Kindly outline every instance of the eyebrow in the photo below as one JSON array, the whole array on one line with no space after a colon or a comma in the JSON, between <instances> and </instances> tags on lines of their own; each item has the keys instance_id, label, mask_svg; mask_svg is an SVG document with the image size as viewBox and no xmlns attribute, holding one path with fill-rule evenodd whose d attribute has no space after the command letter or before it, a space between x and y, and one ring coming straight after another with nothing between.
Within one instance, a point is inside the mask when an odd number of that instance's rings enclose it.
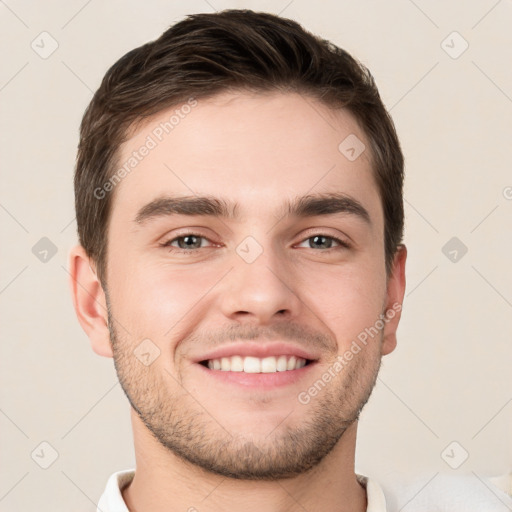
<instances>
[{"instance_id":1,"label":"eyebrow","mask_svg":"<svg viewBox=\"0 0 512 512\"><path fill-rule=\"evenodd\" d=\"M212 196L164 196L151 201L139 210L134 220L137 224L142 224L160 217L166 217L174 215L205 216L219 217L227 219L237 219L239 212L239 204ZM364 206L357 199L342 193L325 193L298 197L286 203L279 218L289 215L303 218L324 215L332 215L342 213L352 215L371 225L370 215Z\"/></svg>"}]
</instances>

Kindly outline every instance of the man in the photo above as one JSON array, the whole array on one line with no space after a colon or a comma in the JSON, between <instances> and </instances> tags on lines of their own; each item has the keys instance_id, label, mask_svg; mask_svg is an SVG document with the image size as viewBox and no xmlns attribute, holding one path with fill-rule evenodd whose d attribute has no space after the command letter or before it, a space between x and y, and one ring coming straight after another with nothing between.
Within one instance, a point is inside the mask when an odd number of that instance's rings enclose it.
<instances>
[{"instance_id":1,"label":"man","mask_svg":"<svg viewBox=\"0 0 512 512\"><path fill-rule=\"evenodd\" d=\"M113 359L123 389L131 404L137 468L113 474L97 509L104 511L365 511L386 511L384 494L376 482L354 472L357 420L375 384L382 356L394 351L405 288L406 249L403 243L403 157L394 127L368 70L343 50L308 33L295 22L264 13L234 10L194 15L173 26L158 39L128 53L109 70L86 112L81 127L75 182L77 220L80 243L70 254L71 284L76 313L96 353Z\"/></svg>"}]
</instances>

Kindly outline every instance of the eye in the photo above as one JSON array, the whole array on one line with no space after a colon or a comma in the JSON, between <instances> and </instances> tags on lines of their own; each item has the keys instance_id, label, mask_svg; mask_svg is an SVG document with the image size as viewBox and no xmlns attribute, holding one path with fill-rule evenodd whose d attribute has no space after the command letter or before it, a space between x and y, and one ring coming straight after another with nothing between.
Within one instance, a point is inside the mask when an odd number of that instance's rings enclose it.
<instances>
[{"instance_id":1,"label":"eye","mask_svg":"<svg viewBox=\"0 0 512 512\"><path fill-rule=\"evenodd\" d=\"M161 244L162 247L168 248L171 252L178 253L186 253L190 254L207 247L212 246L212 242L204 236L194 233L187 233L173 238ZM339 238L322 234L316 234L307 238L297 246L304 247L304 244L308 244L306 248L317 249L322 249L322 252L327 252L332 249L333 251L337 247L350 248L350 244Z\"/></svg>"},{"instance_id":2,"label":"eye","mask_svg":"<svg viewBox=\"0 0 512 512\"><path fill-rule=\"evenodd\" d=\"M303 243L309 243L309 248L318 249L323 249L327 250L335 248L337 246L348 248L350 247L348 243L336 237L321 234L317 234L309 237L299 244L299 248ZM332 246L334 242L334 247Z\"/></svg>"},{"instance_id":3,"label":"eye","mask_svg":"<svg viewBox=\"0 0 512 512\"><path fill-rule=\"evenodd\" d=\"M174 252L192 252L195 250L200 249L204 247L203 241L209 241L206 237L196 234L192 233L188 233L183 235L173 238L161 244L160 246L170 248Z\"/></svg>"}]
</instances>

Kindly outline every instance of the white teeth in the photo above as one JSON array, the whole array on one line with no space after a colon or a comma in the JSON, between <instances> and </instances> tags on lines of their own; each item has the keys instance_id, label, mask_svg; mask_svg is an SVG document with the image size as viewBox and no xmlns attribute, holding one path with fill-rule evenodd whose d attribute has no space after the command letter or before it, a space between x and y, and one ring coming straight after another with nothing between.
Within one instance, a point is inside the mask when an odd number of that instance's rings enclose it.
<instances>
[{"instance_id":1,"label":"white teeth","mask_svg":"<svg viewBox=\"0 0 512 512\"><path fill-rule=\"evenodd\" d=\"M261 360L261 372L266 373L273 373L277 371L277 361L275 357L266 357Z\"/></svg>"},{"instance_id":2,"label":"white teeth","mask_svg":"<svg viewBox=\"0 0 512 512\"><path fill-rule=\"evenodd\" d=\"M244 372L247 373L260 373L261 371L261 362L259 358L253 357L245 357L244 362Z\"/></svg>"},{"instance_id":3,"label":"white teeth","mask_svg":"<svg viewBox=\"0 0 512 512\"><path fill-rule=\"evenodd\" d=\"M273 356L263 358L259 358L250 356L244 357L236 355L236 356L208 360L207 365L209 369L225 371L252 373L272 373L300 369L306 365L306 360L299 357L282 355L277 357Z\"/></svg>"},{"instance_id":4,"label":"white teeth","mask_svg":"<svg viewBox=\"0 0 512 512\"><path fill-rule=\"evenodd\" d=\"M242 357L238 356L234 356L228 359L230 359L230 371L239 372L245 371L244 370L244 361ZM227 371L228 370L224 367L220 367L223 371Z\"/></svg>"},{"instance_id":5,"label":"white teeth","mask_svg":"<svg viewBox=\"0 0 512 512\"><path fill-rule=\"evenodd\" d=\"M283 355L284 356L279 356L279 358L277 360L277 371L286 371L287 369L287 357Z\"/></svg>"}]
</instances>

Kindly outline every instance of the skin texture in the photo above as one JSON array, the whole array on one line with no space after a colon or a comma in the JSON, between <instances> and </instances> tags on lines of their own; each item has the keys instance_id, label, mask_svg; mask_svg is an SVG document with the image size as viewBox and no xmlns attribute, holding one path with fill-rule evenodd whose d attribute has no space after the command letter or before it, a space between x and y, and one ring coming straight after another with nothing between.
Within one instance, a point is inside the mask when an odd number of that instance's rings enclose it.
<instances>
[{"instance_id":1,"label":"skin texture","mask_svg":"<svg viewBox=\"0 0 512 512\"><path fill-rule=\"evenodd\" d=\"M386 277L384 255L384 224L382 206L372 172L368 149L352 162L337 147L349 134L354 134L369 148L367 139L352 116L344 110L334 111L313 99L296 94L225 93L197 103L116 187L108 234L107 291L103 290L83 249L78 245L70 254L71 287L78 317L96 353L113 358L120 381L131 404L137 466L136 477L122 494L131 510L186 510L193 506L202 511L243 510L291 511L296 510L366 510L365 491L355 480L354 465L357 419L374 386L382 357L396 347L396 334L405 287L405 246L396 253L392 274ZM194 361L216 348L236 341L251 344L284 341L314 353L317 362L293 382L275 387L250 387L214 378ZM134 220L143 206L164 195L207 196L237 202L237 218L179 215L163 215L140 222ZM285 202L300 196L341 192L355 199L368 211L370 222L348 212L308 217L289 216L283 210ZM175 107L139 126L121 149L119 163L123 164L172 113ZM338 372L332 369L362 332L375 325L383 325ZM331 369L331 378L306 404L297 399ZM258 256L249 264L236 249L241 245ZM142 351L155 360L144 365L137 356ZM347 247L329 238L314 242L315 235L340 239ZM188 233L203 238L187 239L193 249L183 243ZM394 310L385 322L377 323L388 310Z\"/></svg>"}]
</instances>

